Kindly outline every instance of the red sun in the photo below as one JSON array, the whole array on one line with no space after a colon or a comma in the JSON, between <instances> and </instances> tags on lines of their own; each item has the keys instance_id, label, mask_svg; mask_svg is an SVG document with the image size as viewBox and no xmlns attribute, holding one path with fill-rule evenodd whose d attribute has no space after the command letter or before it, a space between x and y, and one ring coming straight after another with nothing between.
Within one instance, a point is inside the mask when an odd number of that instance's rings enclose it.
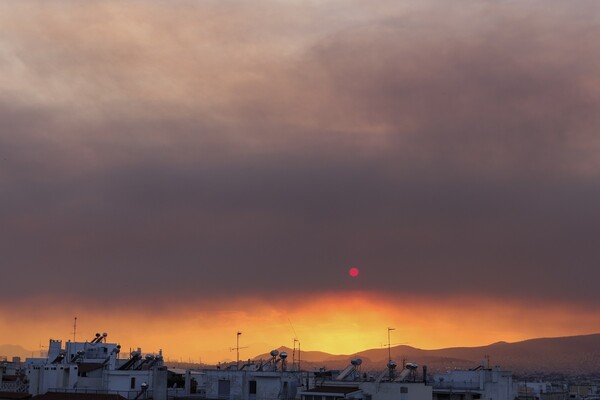
<instances>
[{"instance_id":1,"label":"red sun","mask_svg":"<svg viewBox=\"0 0 600 400\"><path fill-rule=\"evenodd\" d=\"M356 278L359 274L359 269L356 267L351 267L349 270L349 275L354 278L355 276Z\"/></svg>"}]
</instances>

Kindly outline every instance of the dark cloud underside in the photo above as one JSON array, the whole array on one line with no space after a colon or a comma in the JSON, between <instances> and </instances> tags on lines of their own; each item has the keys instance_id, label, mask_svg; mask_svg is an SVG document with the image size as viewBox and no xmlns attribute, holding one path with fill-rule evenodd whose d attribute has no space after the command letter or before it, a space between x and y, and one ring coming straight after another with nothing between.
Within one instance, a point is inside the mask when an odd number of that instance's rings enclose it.
<instances>
[{"instance_id":1,"label":"dark cloud underside","mask_svg":"<svg viewBox=\"0 0 600 400\"><path fill-rule=\"evenodd\" d=\"M274 282L284 282L290 291L313 292L345 290L344 271L353 264L361 267L361 289L430 295L477 294L544 299L557 297L596 304L600 299L597 290L600 226L599 146L600 110L600 23L597 3L582 1L568 4L463 2L460 6L425 3L364 22L344 24L305 39L298 33L312 26L308 22L290 28L283 39L277 34L286 24L260 24L268 10L239 10L238 14L192 8L172 34L161 29L164 19L156 8L127 11L146 23L118 19L111 8L97 18L108 18L117 29L112 37L91 28L98 21L81 9L61 24L49 17L46 25L37 10L35 20L10 29L11 39L0 48L0 67L15 79L0 80L7 93L0 95L0 250L4 271L2 296L26 291L101 296L108 286L115 297L145 298L132 285L158 297L176 292L201 297L226 293L261 294L273 289ZM248 38L231 23L200 28L192 23L208 14L225 22L249 12ZM70 37L71 29L88 27L87 38ZM274 8L273 20L292 11Z\"/></svg>"}]
</instances>

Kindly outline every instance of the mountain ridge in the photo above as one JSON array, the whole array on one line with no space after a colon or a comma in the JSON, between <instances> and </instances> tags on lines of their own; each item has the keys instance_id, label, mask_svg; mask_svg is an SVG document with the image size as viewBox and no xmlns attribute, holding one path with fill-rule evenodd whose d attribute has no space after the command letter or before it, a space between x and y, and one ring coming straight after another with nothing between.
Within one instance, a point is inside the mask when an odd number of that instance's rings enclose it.
<instances>
[{"instance_id":1,"label":"mountain ridge","mask_svg":"<svg viewBox=\"0 0 600 400\"><path fill-rule=\"evenodd\" d=\"M12 359L12 357L21 357L21 359L25 359L26 357L30 357L37 352L28 350L23 347L19 345L7 344L2 344L0 347L0 357L6 357L10 362Z\"/></svg>"},{"instance_id":2,"label":"mountain ridge","mask_svg":"<svg viewBox=\"0 0 600 400\"><path fill-rule=\"evenodd\" d=\"M595 373L600 362L600 333L583 335L535 338L514 342L499 341L485 346L465 347L455 347L427 350L405 345L394 346L390 348L391 358L397 361L415 362L421 365L427 365L431 371L442 371L458 368L472 368L485 363L521 374L538 373L562 373L568 375ZM325 367L334 369L346 367L351 358L361 358L365 369L384 369L388 359L388 348L363 350L352 354L332 354L320 351L303 351L300 356L303 367ZM293 348L281 347L277 350L288 352L288 362L292 361ZM266 359L271 356L267 353L256 356L254 359Z\"/></svg>"}]
</instances>

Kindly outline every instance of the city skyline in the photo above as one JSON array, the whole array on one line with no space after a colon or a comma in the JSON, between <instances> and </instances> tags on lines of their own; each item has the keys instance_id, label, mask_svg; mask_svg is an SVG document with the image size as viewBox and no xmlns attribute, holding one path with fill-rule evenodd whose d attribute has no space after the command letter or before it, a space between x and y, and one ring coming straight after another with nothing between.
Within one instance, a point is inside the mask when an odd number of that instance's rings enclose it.
<instances>
[{"instance_id":1,"label":"city skyline","mask_svg":"<svg viewBox=\"0 0 600 400\"><path fill-rule=\"evenodd\" d=\"M394 341L428 349L600 332L598 278L600 223L600 52L598 48L600 4L594 1L405 1L263 1L251 4L240 1L28 1L0 1L0 253L1 257L0 344L18 344L32 350L50 338L70 340L74 316L83 337L104 330L128 347L139 346L177 358L195 354L210 363L230 358L238 330L251 355L300 340L304 349L349 353L385 344L387 327L394 327Z\"/></svg>"}]
</instances>

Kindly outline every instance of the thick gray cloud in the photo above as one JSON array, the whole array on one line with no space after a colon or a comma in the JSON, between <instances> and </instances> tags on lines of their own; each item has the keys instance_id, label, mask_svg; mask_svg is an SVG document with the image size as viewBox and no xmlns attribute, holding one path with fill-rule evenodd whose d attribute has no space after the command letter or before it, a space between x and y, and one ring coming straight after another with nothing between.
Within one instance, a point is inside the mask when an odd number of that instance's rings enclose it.
<instances>
[{"instance_id":1,"label":"thick gray cloud","mask_svg":"<svg viewBox=\"0 0 600 400\"><path fill-rule=\"evenodd\" d=\"M389 16L356 17L351 3L343 20L332 22L330 10L278 7L227 13L216 5L207 10L180 3L184 11L164 13L159 2L129 10L80 6L65 18L47 7L13 11L16 21L0 47L0 71L5 70L0 101L0 251L4 270L2 297L26 291L99 297L107 292L139 300L181 293L198 296L268 293L277 282L285 282L290 292L347 290L345 271L351 264L361 266L361 289L409 294L442 295L465 294L565 300L598 303L596 262L599 258L600 214L599 161L600 51L595 44L600 32L599 9L595 2L557 3L468 1L457 5L425 3L389 6ZM223 24L195 25L207 15ZM115 32L107 37L101 19ZM301 22L291 23L294 12Z\"/></svg>"}]
</instances>

